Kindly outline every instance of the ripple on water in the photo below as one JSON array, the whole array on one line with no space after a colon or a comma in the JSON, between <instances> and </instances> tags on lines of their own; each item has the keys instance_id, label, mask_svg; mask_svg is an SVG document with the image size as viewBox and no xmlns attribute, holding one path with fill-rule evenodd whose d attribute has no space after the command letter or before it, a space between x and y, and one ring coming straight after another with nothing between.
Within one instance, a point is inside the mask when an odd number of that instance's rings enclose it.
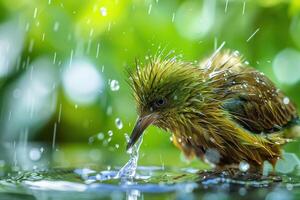
<instances>
[{"instance_id":1,"label":"ripple on water","mask_svg":"<svg viewBox=\"0 0 300 200\"><path fill-rule=\"evenodd\" d=\"M20 173L5 180L1 180L0 183L2 190L6 190L12 192L31 194L41 191L53 194L55 191L70 195L76 192L87 195L109 195L115 192L122 194L137 194L131 191L138 191L139 195L159 193L178 195L181 197L188 194L204 197L214 193L214 191L221 191L222 194L230 195L243 195L251 193L258 194L264 193L263 197L271 196L281 191L285 193L292 192L299 194L300 180L296 174L290 176L281 174L277 176L271 176L260 179L255 178L249 179L236 177L232 178L226 173L217 173L213 171L199 171L194 168L172 168L156 166L141 166L137 168L135 176L123 181L117 175L122 167L116 167L109 170L97 170L86 168L69 170L63 169L49 170L45 171ZM239 172L246 178L246 172Z\"/></svg>"}]
</instances>

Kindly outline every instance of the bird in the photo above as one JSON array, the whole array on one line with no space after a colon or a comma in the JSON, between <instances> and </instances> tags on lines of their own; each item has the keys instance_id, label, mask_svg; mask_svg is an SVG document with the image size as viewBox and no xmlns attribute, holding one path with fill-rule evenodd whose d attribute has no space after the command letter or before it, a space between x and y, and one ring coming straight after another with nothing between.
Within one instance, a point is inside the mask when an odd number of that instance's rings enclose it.
<instances>
[{"instance_id":1,"label":"bird","mask_svg":"<svg viewBox=\"0 0 300 200\"><path fill-rule=\"evenodd\" d=\"M241 163L246 163L250 172L262 172L264 161L268 162L274 167L276 163L282 156L282 145L295 140L300 132L300 123L296 106L265 74L250 66L238 51L226 50L215 51L211 56L210 56L197 63L184 61L171 57L154 56L145 63L136 62L136 66L133 70L129 70L129 82L133 92L133 96L136 103L138 118L134 127L127 145L127 149L132 148L148 126L153 125L167 131L172 134L172 140L175 146L181 150L188 159L196 157L211 164L216 169L238 169Z\"/></svg>"}]
</instances>

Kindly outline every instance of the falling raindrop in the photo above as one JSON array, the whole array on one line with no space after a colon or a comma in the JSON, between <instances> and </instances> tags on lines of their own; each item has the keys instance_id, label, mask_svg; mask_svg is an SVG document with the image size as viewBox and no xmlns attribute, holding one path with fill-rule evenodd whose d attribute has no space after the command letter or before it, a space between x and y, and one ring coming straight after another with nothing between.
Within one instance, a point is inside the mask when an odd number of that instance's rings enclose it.
<instances>
[{"instance_id":1,"label":"falling raindrop","mask_svg":"<svg viewBox=\"0 0 300 200\"><path fill-rule=\"evenodd\" d=\"M55 147L56 137L57 127L57 123L54 123L53 136L52 145L52 149L56 148Z\"/></svg>"},{"instance_id":2,"label":"falling raindrop","mask_svg":"<svg viewBox=\"0 0 300 200\"><path fill-rule=\"evenodd\" d=\"M227 13L228 7L228 0L226 0L225 7L225 8L224 12Z\"/></svg>"},{"instance_id":3,"label":"falling raindrop","mask_svg":"<svg viewBox=\"0 0 300 200\"><path fill-rule=\"evenodd\" d=\"M174 22L175 18L175 13L173 13L172 16L172 24Z\"/></svg>"},{"instance_id":4,"label":"falling raindrop","mask_svg":"<svg viewBox=\"0 0 300 200\"><path fill-rule=\"evenodd\" d=\"M260 29L261 28L259 28L255 30L246 41L247 42L249 42L256 34Z\"/></svg>"},{"instance_id":5,"label":"falling raindrop","mask_svg":"<svg viewBox=\"0 0 300 200\"><path fill-rule=\"evenodd\" d=\"M70 53L70 56L69 67L72 65L73 58L74 50L72 49Z\"/></svg>"},{"instance_id":6,"label":"falling raindrop","mask_svg":"<svg viewBox=\"0 0 300 200\"><path fill-rule=\"evenodd\" d=\"M57 32L59 28L60 24L60 23L56 21L54 24L53 30L55 31L53 32Z\"/></svg>"},{"instance_id":7,"label":"falling raindrop","mask_svg":"<svg viewBox=\"0 0 300 200\"><path fill-rule=\"evenodd\" d=\"M243 4L243 9L242 14L244 15L245 12L246 2L245 0Z\"/></svg>"},{"instance_id":8,"label":"falling raindrop","mask_svg":"<svg viewBox=\"0 0 300 200\"><path fill-rule=\"evenodd\" d=\"M36 7L34 10L34 13L33 18L36 18L37 16L37 11L38 11Z\"/></svg>"},{"instance_id":9,"label":"falling raindrop","mask_svg":"<svg viewBox=\"0 0 300 200\"><path fill-rule=\"evenodd\" d=\"M61 120L62 108L62 104L60 104L59 109L58 118L58 122L59 124Z\"/></svg>"},{"instance_id":10,"label":"falling raindrop","mask_svg":"<svg viewBox=\"0 0 300 200\"><path fill-rule=\"evenodd\" d=\"M54 53L53 60L53 64L57 63L56 62L57 53L55 51Z\"/></svg>"},{"instance_id":11,"label":"falling raindrop","mask_svg":"<svg viewBox=\"0 0 300 200\"><path fill-rule=\"evenodd\" d=\"M97 59L99 55L100 46L100 43L97 43L96 56Z\"/></svg>"},{"instance_id":12,"label":"falling raindrop","mask_svg":"<svg viewBox=\"0 0 300 200\"><path fill-rule=\"evenodd\" d=\"M120 87L119 84L120 83L116 80L112 80L110 83L110 87L112 91L118 91Z\"/></svg>"},{"instance_id":13,"label":"falling raindrop","mask_svg":"<svg viewBox=\"0 0 300 200\"><path fill-rule=\"evenodd\" d=\"M250 167L249 163L248 163L245 161L241 161L239 164L239 170L243 172L244 172L248 171Z\"/></svg>"},{"instance_id":14,"label":"falling raindrop","mask_svg":"<svg viewBox=\"0 0 300 200\"><path fill-rule=\"evenodd\" d=\"M152 8L152 4L150 4L148 9L148 13L150 16Z\"/></svg>"},{"instance_id":15,"label":"falling raindrop","mask_svg":"<svg viewBox=\"0 0 300 200\"><path fill-rule=\"evenodd\" d=\"M123 124L120 118L116 118L115 123L118 129L122 129L123 128Z\"/></svg>"},{"instance_id":16,"label":"falling raindrop","mask_svg":"<svg viewBox=\"0 0 300 200\"><path fill-rule=\"evenodd\" d=\"M29 44L28 51L30 54L32 52L34 45L34 41L35 43L34 39L31 39Z\"/></svg>"}]
</instances>

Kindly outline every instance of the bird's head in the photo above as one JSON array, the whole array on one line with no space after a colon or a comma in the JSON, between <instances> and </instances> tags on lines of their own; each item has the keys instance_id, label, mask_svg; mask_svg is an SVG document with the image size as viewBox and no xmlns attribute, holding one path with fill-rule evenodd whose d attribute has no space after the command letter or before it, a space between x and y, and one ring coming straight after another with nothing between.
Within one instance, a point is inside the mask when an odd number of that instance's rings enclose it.
<instances>
[{"instance_id":1,"label":"bird's head","mask_svg":"<svg viewBox=\"0 0 300 200\"><path fill-rule=\"evenodd\" d=\"M189 63L185 63L173 60L169 60L153 59L143 66L137 65L136 70L130 73L130 84L133 90L134 96L136 101L138 114L139 116L132 132L127 148L128 149L134 144L143 133L143 132L148 126L152 124L164 129L171 129L169 121L170 122L178 121L179 116L183 115L187 112L194 109L193 107L199 100L198 96L201 95L199 91L203 82L201 82L201 70Z\"/></svg>"}]
</instances>

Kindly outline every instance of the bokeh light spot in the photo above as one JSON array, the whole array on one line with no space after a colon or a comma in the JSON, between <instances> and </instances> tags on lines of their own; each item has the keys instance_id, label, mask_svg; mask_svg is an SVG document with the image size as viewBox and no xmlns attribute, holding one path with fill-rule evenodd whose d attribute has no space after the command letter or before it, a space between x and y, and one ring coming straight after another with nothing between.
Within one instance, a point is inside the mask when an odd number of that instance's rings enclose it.
<instances>
[{"instance_id":1,"label":"bokeh light spot","mask_svg":"<svg viewBox=\"0 0 300 200\"><path fill-rule=\"evenodd\" d=\"M64 70L62 79L64 91L70 99L76 103L81 104L89 104L94 103L103 88L103 81L101 76L99 72L94 65L87 61L83 60L75 60L71 66L67 65Z\"/></svg>"},{"instance_id":2,"label":"bokeh light spot","mask_svg":"<svg viewBox=\"0 0 300 200\"><path fill-rule=\"evenodd\" d=\"M281 83L290 84L294 84L300 80L300 52L292 49L284 49L276 55L276 56L273 63L273 69L276 77Z\"/></svg>"},{"instance_id":3,"label":"bokeh light spot","mask_svg":"<svg viewBox=\"0 0 300 200\"><path fill-rule=\"evenodd\" d=\"M202 6L200 2L192 1L188 1L184 2L178 10L176 14L175 20L175 24L178 31L182 36L187 38L188 39L194 40L202 38L210 31L213 25L215 17L215 10L216 4L215 0L204 0Z\"/></svg>"}]
</instances>

